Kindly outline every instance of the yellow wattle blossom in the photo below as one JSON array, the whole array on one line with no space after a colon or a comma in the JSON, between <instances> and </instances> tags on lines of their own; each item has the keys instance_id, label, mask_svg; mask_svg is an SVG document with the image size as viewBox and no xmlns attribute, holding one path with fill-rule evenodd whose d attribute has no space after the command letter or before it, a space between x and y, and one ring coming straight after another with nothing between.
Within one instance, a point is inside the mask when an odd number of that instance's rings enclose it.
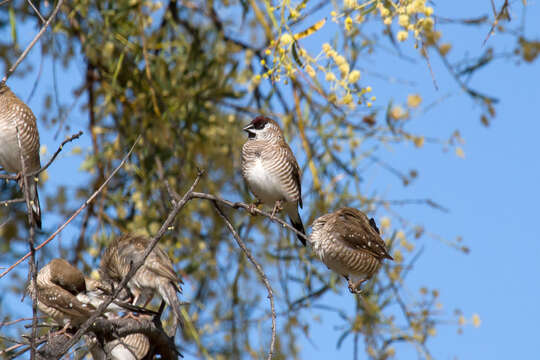
<instances>
[{"instance_id":1,"label":"yellow wattle blossom","mask_svg":"<svg viewBox=\"0 0 540 360\"><path fill-rule=\"evenodd\" d=\"M408 107L413 108L415 108L419 106L422 101L422 99L420 95L418 94L409 94L407 98L407 103Z\"/></svg>"},{"instance_id":2,"label":"yellow wattle blossom","mask_svg":"<svg viewBox=\"0 0 540 360\"><path fill-rule=\"evenodd\" d=\"M334 59L335 63L339 66L346 63L346 59L343 56L339 55L337 56L335 56Z\"/></svg>"},{"instance_id":3,"label":"yellow wattle blossom","mask_svg":"<svg viewBox=\"0 0 540 360\"><path fill-rule=\"evenodd\" d=\"M350 72L348 79L349 83L353 84L357 82L360 79L361 75L361 74L359 70L352 70L354 71Z\"/></svg>"},{"instance_id":4,"label":"yellow wattle blossom","mask_svg":"<svg viewBox=\"0 0 540 360\"><path fill-rule=\"evenodd\" d=\"M462 148L461 147L457 147L455 151L457 156L461 158L465 158L465 154Z\"/></svg>"},{"instance_id":5,"label":"yellow wattle blossom","mask_svg":"<svg viewBox=\"0 0 540 360\"><path fill-rule=\"evenodd\" d=\"M280 46L282 46L283 47L288 45L293 42L293 37L288 33L283 33L280 39Z\"/></svg>"},{"instance_id":6,"label":"yellow wattle blossom","mask_svg":"<svg viewBox=\"0 0 540 360\"><path fill-rule=\"evenodd\" d=\"M408 37L408 32L406 31L399 31L397 34L397 40L401 42L405 41Z\"/></svg>"},{"instance_id":7,"label":"yellow wattle blossom","mask_svg":"<svg viewBox=\"0 0 540 360\"><path fill-rule=\"evenodd\" d=\"M336 81L336 79L335 75L331 72L327 72L325 78L325 80L329 82L334 81Z\"/></svg>"},{"instance_id":8,"label":"yellow wattle blossom","mask_svg":"<svg viewBox=\"0 0 540 360\"><path fill-rule=\"evenodd\" d=\"M316 76L316 73L314 69L309 65L307 65L305 69L306 73L311 77L312 77L312 78Z\"/></svg>"},{"instance_id":9,"label":"yellow wattle blossom","mask_svg":"<svg viewBox=\"0 0 540 360\"><path fill-rule=\"evenodd\" d=\"M322 46L323 51L328 57L328 54L332 49L331 45L328 43L324 43Z\"/></svg>"},{"instance_id":10,"label":"yellow wattle blossom","mask_svg":"<svg viewBox=\"0 0 540 360\"><path fill-rule=\"evenodd\" d=\"M353 21L350 16L347 16L346 20L345 18L345 28L347 31L351 31L352 29Z\"/></svg>"},{"instance_id":11,"label":"yellow wattle blossom","mask_svg":"<svg viewBox=\"0 0 540 360\"><path fill-rule=\"evenodd\" d=\"M380 219L380 225L381 229L388 229L390 227L391 223L391 219L385 216Z\"/></svg>"},{"instance_id":12,"label":"yellow wattle blossom","mask_svg":"<svg viewBox=\"0 0 540 360\"><path fill-rule=\"evenodd\" d=\"M448 54L448 53L451 49L452 45L449 43L444 43L439 46L440 53L444 56Z\"/></svg>"},{"instance_id":13,"label":"yellow wattle blossom","mask_svg":"<svg viewBox=\"0 0 540 360\"><path fill-rule=\"evenodd\" d=\"M344 3L345 10L346 9L353 9L357 7L357 1L355 0L345 0Z\"/></svg>"},{"instance_id":14,"label":"yellow wattle blossom","mask_svg":"<svg viewBox=\"0 0 540 360\"><path fill-rule=\"evenodd\" d=\"M477 328L481 325L481 321L479 315L477 314L473 314L472 320L473 326Z\"/></svg>"},{"instance_id":15,"label":"yellow wattle blossom","mask_svg":"<svg viewBox=\"0 0 540 360\"><path fill-rule=\"evenodd\" d=\"M340 65L339 68L342 78L345 78L349 73L350 67L348 63L344 63Z\"/></svg>"},{"instance_id":16,"label":"yellow wattle blossom","mask_svg":"<svg viewBox=\"0 0 540 360\"><path fill-rule=\"evenodd\" d=\"M384 24L387 25L391 25L392 21L392 17L385 17L383 21Z\"/></svg>"},{"instance_id":17,"label":"yellow wattle blossom","mask_svg":"<svg viewBox=\"0 0 540 360\"><path fill-rule=\"evenodd\" d=\"M399 16L398 21L399 25L403 27L407 27L409 24L409 16L404 14Z\"/></svg>"}]
</instances>

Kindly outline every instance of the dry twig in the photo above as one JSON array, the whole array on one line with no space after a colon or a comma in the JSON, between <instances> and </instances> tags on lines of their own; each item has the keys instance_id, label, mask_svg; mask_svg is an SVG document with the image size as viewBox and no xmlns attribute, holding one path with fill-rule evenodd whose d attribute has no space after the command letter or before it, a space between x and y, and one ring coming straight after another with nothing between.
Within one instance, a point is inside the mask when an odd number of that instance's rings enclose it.
<instances>
[{"instance_id":1,"label":"dry twig","mask_svg":"<svg viewBox=\"0 0 540 360\"><path fill-rule=\"evenodd\" d=\"M232 224L229 219L218 205L216 201L212 201L213 206L215 210L222 219L226 223L227 227L233 236L237 243L251 263L252 263L267 290L271 308L272 331L270 347L268 355L267 360L271 360L274 352L276 335L276 316L273 292L267 277L264 272L261 266L254 258L245 244L242 240Z\"/></svg>"}]
</instances>

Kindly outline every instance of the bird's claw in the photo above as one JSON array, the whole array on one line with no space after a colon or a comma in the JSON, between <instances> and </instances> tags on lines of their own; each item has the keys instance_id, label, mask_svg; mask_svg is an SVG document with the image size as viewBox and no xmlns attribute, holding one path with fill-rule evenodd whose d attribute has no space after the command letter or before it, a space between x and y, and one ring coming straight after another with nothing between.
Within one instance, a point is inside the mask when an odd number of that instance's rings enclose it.
<instances>
[{"instance_id":1,"label":"bird's claw","mask_svg":"<svg viewBox=\"0 0 540 360\"><path fill-rule=\"evenodd\" d=\"M249 213L253 216L256 216L255 210L260 204L260 200L259 202L258 200L253 203L250 204L248 209Z\"/></svg>"},{"instance_id":2,"label":"bird's claw","mask_svg":"<svg viewBox=\"0 0 540 360\"><path fill-rule=\"evenodd\" d=\"M277 201L276 201L271 215L272 215L273 218L277 212L278 214L282 209L283 211L282 203L282 202L283 201L279 200Z\"/></svg>"},{"instance_id":3,"label":"bird's claw","mask_svg":"<svg viewBox=\"0 0 540 360\"><path fill-rule=\"evenodd\" d=\"M348 288L350 292L354 294L359 295L363 293L363 291L360 287L360 285L367 279L363 279L355 283L354 283L349 279L347 279L348 283Z\"/></svg>"}]
</instances>

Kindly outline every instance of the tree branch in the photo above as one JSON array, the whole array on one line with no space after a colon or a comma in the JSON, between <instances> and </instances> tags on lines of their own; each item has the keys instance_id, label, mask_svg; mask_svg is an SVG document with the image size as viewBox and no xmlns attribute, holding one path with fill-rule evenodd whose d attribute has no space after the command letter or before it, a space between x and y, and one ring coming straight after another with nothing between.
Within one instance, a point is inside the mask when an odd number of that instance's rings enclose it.
<instances>
[{"instance_id":1,"label":"tree branch","mask_svg":"<svg viewBox=\"0 0 540 360\"><path fill-rule=\"evenodd\" d=\"M237 233L229 219L218 205L215 199L212 203L215 210L222 219L226 223L227 227L233 236L237 243L251 263L252 263L261 279L267 290L271 308L272 330L271 340L270 347L268 355L267 360L271 360L274 352L276 335L276 316L273 292L267 277L264 272L261 266L254 258L245 244Z\"/></svg>"},{"instance_id":2,"label":"tree branch","mask_svg":"<svg viewBox=\"0 0 540 360\"><path fill-rule=\"evenodd\" d=\"M64 0L58 0L57 4L52 13L42 27L38 33L31 42L26 48L16 61L7 72L1 82L1 83L5 83L9 77L15 70L22 61L27 56L29 52L45 32L57 14Z\"/></svg>"},{"instance_id":3,"label":"tree branch","mask_svg":"<svg viewBox=\"0 0 540 360\"><path fill-rule=\"evenodd\" d=\"M79 132L68 137L63 141L46 165L37 170L31 172L26 175L29 176L36 176L47 169L52 163L63 149L63 146L67 143L79 138L83 133L84 132L80 131ZM13 180L17 180L19 176L15 175L10 175L0 174L0 179Z\"/></svg>"},{"instance_id":4,"label":"tree branch","mask_svg":"<svg viewBox=\"0 0 540 360\"><path fill-rule=\"evenodd\" d=\"M129 157L133 151L140 138L140 134L129 151L118 166L113 170L109 176L105 181L84 203L71 215L69 219L65 222L46 240L35 248L36 252L52 240L83 210L95 199L108 184L113 177L126 162ZM31 255L28 253L18 260L6 270L0 274L0 279L12 270L23 261L27 259Z\"/></svg>"}]
</instances>

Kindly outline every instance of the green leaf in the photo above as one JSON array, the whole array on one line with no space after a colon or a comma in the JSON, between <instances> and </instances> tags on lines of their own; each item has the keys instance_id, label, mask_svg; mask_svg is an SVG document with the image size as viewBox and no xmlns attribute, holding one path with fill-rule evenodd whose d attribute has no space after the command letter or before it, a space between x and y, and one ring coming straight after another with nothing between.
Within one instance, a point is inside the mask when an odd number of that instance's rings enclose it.
<instances>
[{"instance_id":1,"label":"green leaf","mask_svg":"<svg viewBox=\"0 0 540 360\"><path fill-rule=\"evenodd\" d=\"M13 6L10 5L9 10L9 19L11 31L11 35L13 40L14 45L16 48L18 47L17 42L17 37L16 22L15 11L13 7Z\"/></svg>"},{"instance_id":2,"label":"green leaf","mask_svg":"<svg viewBox=\"0 0 540 360\"><path fill-rule=\"evenodd\" d=\"M297 45L297 44L296 40L293 44L292 49L292 54L295 61L300 67L303 67L303 65L300 59L296 49Z\"/></svg>"}]
</instances>

